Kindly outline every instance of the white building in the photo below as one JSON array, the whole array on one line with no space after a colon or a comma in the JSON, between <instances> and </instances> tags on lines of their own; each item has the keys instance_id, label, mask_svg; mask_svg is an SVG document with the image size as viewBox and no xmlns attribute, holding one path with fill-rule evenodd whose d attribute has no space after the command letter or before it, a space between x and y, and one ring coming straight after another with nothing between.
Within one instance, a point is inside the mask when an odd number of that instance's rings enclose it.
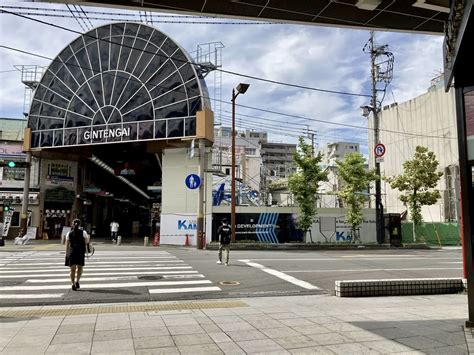
<instances>
[{"instance_id":1,"label":"white building","mask_svg":"<svg viewBox=\"0 0 474 355\"><path fill-rule=\"evenodd\" d=\"M403 170L403 163L413 158L416 146L425 146L436 155L439 162L438 170L444 173L437 187L441 194L441 198L436 205L422 207L423 220L430 222L457 221L458 215L457 209L459 172L458 161L458 148L455 109L455 101L454 90L445 93L442 80L433 80L427 92L415 98L405 102L391 105L383 108L380 115L380 142L386 146L386 152L380 165L382 176L394 176L400 174ZM386 213L401 213L407 209L399 199L400 193L396 190L392 190L386 181L382 181L382 201ZM372 131L369 131L369 152L373 152L374 144ZM374 167L374 154L369 154L370 167ZM369 127L373 128L373 120L372 115L369 119Z\"/></svg>"},{"instance_id":2,"label":"white building","mask_svg":"<svg viewBox=\"0 0 474 355\"><path fill-rule=\"evenodd\" d=\"M344 160L347 154L354 153L360 153L360 145L357 143L340 141L328 144L320 152L323 156L323 160L322 162L328 177L328 181L321 183L321 186L319 190L321 195L317 205L322 208L341 208L341 203L336 194L341 188L341 182L338 176L338 169L336 163L336 161Z\"/></svg>"},{"instance_id":3,"label":"white building","mask_svg":"<svg viewBox=\"0 0 474 355\"><path fill-rule=\"evenodd\" d=\"M335 166L335 161L339 160L343 160L347 154L358 152L360 153L360 147L358 143L339 141L341 142L336 142L327 144L326 149L321 151L323 155L323 163L329 166Z\"/></svg>"}]
</instances>

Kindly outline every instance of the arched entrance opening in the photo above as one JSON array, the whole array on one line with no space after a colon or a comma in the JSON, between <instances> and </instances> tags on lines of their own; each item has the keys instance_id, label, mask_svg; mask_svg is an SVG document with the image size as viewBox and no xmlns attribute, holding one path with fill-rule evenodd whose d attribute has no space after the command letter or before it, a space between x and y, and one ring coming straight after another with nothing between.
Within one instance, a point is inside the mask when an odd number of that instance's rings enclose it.
<instances>
[{"instance_id":1,"label":"arched entrance opening","mask_svg":"<svg viewBox=\"0 0 474 355\"><path fill-rule=\"evenodd\" d=\"M163 175L162 155L166 149L189 147L191 139L204 139L210 145L213 137L213 118L206 86L200 69L183 49L164 33L148 25L137 23L113 23L92 30L75 39L60 52L45 72L34 94L28 118L30 153L42 158L41 180L43 200L43 214L41 232L50 238L58 236L58 230L68 226L73 218L78 217L84 221L88 231L96 237L108 238L110 221L120 221L122 236L129 237L151 234L152 220L159 219L162 205ZM58 198L59 189L69 198ZM55 211L67 211L64 215Z\"/></svg>"}]
</instances>

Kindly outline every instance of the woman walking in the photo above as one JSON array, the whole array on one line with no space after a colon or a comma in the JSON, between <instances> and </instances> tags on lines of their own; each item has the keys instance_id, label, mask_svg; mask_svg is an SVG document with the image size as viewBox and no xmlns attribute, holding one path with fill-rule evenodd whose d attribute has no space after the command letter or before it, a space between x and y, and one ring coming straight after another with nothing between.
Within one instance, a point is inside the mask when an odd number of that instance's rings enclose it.
<instances>
[{"instance_id":1,"label":"woman walking","mask_svg":"<svg viewBox=\"0 0 474 355\"><path fill-rule=\"evenodd\" d=\"M70 277L72 285L72 290L76 291L76 290L80 288L79 280L80 280L85 262L86 245L90 243L90 239L87 233L80 228L81 222L78 218L73 221L73 230L69 232L66 236L66 260L65 265L70 267Z\"/></svg>"}]
</instances>

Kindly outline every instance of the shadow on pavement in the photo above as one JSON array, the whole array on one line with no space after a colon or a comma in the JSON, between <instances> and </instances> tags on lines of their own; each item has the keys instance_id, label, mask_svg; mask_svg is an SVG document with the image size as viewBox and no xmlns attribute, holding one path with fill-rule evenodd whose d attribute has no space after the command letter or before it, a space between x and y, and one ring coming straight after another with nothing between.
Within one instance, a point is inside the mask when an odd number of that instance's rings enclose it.
<instances>
[{"instance_id":1,"label":"shadow on pavement","mask_svg":"<svg viewBox=\"0 0 474 355\"><path fill-rule=\"evenodd\" d=\"M421 351L427 354L469 354L468 347L465 336L463 326L465 320L461 319L441 319L437 320L417 320L395 321L361 321L349 322L350 324L373 334L373 338L366 334L361 336L366 336L368 340L359 339L367 346L379 351L394 352Z\"/></svg>"}]
</instances>

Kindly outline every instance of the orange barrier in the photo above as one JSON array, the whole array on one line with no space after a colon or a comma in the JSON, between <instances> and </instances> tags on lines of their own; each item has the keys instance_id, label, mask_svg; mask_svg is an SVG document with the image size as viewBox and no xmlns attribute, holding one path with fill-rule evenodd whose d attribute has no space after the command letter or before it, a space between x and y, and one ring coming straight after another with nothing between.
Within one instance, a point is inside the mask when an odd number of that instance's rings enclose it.
<instances>
[{"instance_id":1,"label":"orange barrier","mask_svg":"<svg viewBox=\"0 0 474 355\"><path fill-rule=\"evenodd\" d=\"M159 246L160 244L160 233L158 232L156 232L154 236L153 242L153 246Z\"/></svg>"}]
</instances>

